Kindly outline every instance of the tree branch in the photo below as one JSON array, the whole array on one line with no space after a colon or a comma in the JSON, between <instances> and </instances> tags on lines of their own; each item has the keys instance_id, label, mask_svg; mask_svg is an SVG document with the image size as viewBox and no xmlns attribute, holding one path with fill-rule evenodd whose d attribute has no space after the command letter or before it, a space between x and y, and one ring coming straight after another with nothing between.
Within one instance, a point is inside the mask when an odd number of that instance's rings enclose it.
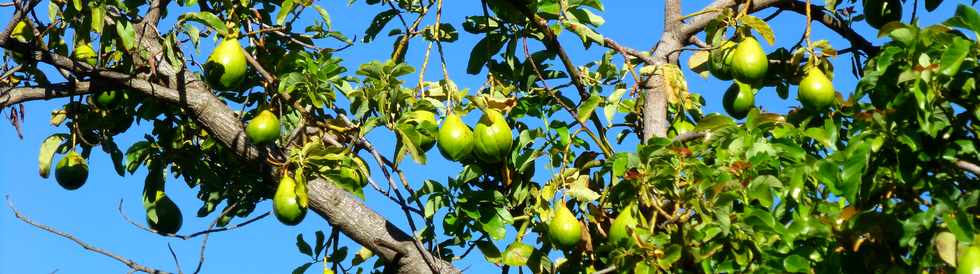
<instances>
[{"instance_id":1,"label":"tree branch","mask_svg":"<svg viewBox=\"0 0 980 274\"><path fill-rule=\"evenodd\" d=\"M127 258L114 254L97 247L91 245L68 233L60 231L52 227L35 222L23 215L14 207L9 195L7 195L6 198L8 207L12 210L15 215L15 217L28 224L38 228L73 241L85 249L114 259L122 263L128 267L133 271L138 271L156 274L171 274L168 272L145 266Z\"/></svg>"},{"instance_id":2,"label":"tree branch","mask_svg":"<svg viewBox=\"0 0 980 274\"><path fill-rule=\"evenodd\" d=\"M850 42L852 47L864 52L870 56L876 55L879 49L861 35L856 32L845 23L834 16L826 13L824 7L819 5L811 4L811 10L820 12L820 15L815 14L812 19L821 23L828 28L837 33ZM780 2L775 5L781 9L795 12L799 14L805 14L806 10L806 2L798 1L788 1Z\"/></svg>"},{"instance_id":3,"label":"tree branch","mask_svg":"<svg viewBox=\"0 0 980 274\"><path fill-rule=\"evenodd\" d=\"M980 176L980 166L977 165L973 163L962 160L958 160L956 161L955 162L956 166L966 171L972 172L976 175Z\"/></svg>"},{"instance_id":4,"label":"tree branch","mask_svg":"<svg viewBox=\"0 0 980 274\"><path fill-rule=\"evenodd\" d=\"M60 83L43 86L15 87L4 87L0 88L0 109L1 109L21 103L37 100L45 100L92 93L95 91L90 89L90 83L86 81L78 81L73 85L70 83Z\"/></svg>"}]
</instances>

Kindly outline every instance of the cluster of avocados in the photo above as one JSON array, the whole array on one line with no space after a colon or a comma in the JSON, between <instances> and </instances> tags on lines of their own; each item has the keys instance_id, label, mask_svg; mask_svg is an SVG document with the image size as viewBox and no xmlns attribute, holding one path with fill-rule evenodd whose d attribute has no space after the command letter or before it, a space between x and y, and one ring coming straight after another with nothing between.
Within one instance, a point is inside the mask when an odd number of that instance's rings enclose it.
<instances>
[{"instance_id":1,"label":"cluster of avocados","mask_svg":"<svg viewBox=\"0 0 980 274\"><path fill-rule=\"evenodd\" d=\"M475 158L477 160L490 164L499 163L505 159L511 148L513 140L513 134L511 129L502 113L493 109L485 109L478 123L471 129L457 114L452 112L448 113L435 136L421 136L419 147L426 151L430 149L438 142L439 151L445 158L454 161L464 161ZM408 114L411 119L436 124L435 114L431 111L417 110Z\"/></svg>"},{"instance_id":2,"label":"cluster of avocados","mask_svg":"<svg viewBox=\"0 0 980 274\"><path fill-rule=\"evenodd\" d=\"M709 71L717 78L721 80L734 80L723 96L723 107L729 115L737 119L743 119L754 106L756 94L769 73L784 73L770 69L768 56L759 43L752 35L744 35L737 43L732 41L725 41L718 47L710 51L709 58ZM798 100L808 109L821 110L830 106L833 102L835 94L831 81L820 69L811 66L804 70L804 78L799 84Z\"/></svg>"}]
</instances>

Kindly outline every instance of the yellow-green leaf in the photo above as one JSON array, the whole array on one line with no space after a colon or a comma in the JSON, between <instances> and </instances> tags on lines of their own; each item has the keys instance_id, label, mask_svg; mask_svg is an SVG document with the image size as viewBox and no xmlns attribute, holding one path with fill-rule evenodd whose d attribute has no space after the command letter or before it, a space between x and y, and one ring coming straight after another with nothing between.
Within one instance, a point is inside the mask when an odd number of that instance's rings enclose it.
<instances>
[{"instance_id":1,"label":"yellow-green leaf","mask_svg":"<svg viewBox=\"0 0 980 274\"><path fill-rule=\"evenodd\" d=\"M52 160L55 152L60 145L66 140L67 134L55 134L46 138L42 143L40 148L40 152L38 157L39 165L39 175L43 178L48 178Z\"/></svg>"},{"instance_id":2,"label":"yellow-green leaf","mask_svg":"<svg viewBox=\"0 0 980 274\"><path fill-rule=\"evenodd\" d=\"M771 45L775 43L774 33L769 25L763 20L757 17L749 15L745 15L739 20L744 24L755 30Z\"/></svg>"}]
</instances>

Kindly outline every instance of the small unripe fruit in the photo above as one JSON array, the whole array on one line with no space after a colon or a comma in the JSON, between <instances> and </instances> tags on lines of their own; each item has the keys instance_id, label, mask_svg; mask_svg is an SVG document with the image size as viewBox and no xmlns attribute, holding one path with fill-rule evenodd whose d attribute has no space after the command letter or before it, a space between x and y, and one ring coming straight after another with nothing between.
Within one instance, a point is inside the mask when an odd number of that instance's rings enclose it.
<instances>
[{"instance_id":1,"label":"small unripe fruit","mask_svg":"<svg viewBox=\"0 0 980 274\"><path fill-rule=\"evenodd\" d=\"M88 171L87 161L76 152L72 150L57 163L55 173L56 181L64 188L68 190L76 190L86 183Z\"/></svg>"},{"instance_id":2,"label":"small unripe fruit","mask_svg":"<svg viewBox=\"0 0 980 274\"><path fill-rule=\"evenodd\" d=\"M744 38L736 47L732 54L733 56L731 71L734 78L746 83L757 83L765 77L768 67L768 57L757 40L750 36Z\"/></svg>"},{"instance_id":3,"label":"small unripe fruit","mask_svg":"<svg viewBox=\"0 0 980 274\"><path fill-rule=\"evenodd\" d=\"M463 122L461 118L454 113L449 113L439 130L438 135L438 146L442 155L449 160L458 161L468 157L473 149L473 131Z\"/></svg>"},{"instance_id":4,"label":"small unripe fruit","mask_svg":"<svg viewBox=\"0 0 980 274\"><path fill-rule=\"evenodd\" d=\"M232 90L238 88L244 79L246 72L246 60L243 49L236 39L227 39L219 43L210 56L204 66L204 71L207 80L211 87L220 90Z\"/></svg>"},{"instance_id":5,"label":"small unripe fruit","mask_svg":"<svg viewBox=\"0 0 980 274\"><path fill-rule=\"evenodd\" d=\"M474 152L479 159L487 163L495 163L499 162L505 158L509 152L513 141L512 132L503 115L498 111L491 109L487 109L474 130Z\"/></svg>"},{"instance_id":6,"label":"small unripe fruit","mask_svg":"<svg viewBox=\"0 0 980 274\"><path fill-rule=\"evenodd\" d=\"M549 227L548 234L552 242L563 248L573 248L581 241L581 225L570 210L565 206L563 202L559 202L559 205L554 209L554 213L548 227Z\"/></svg>"},{"instance_id":7,"label":"small unripe fruit","mask_svg":"<svg viewBox=\"0 0 980 274\"><path fill-rule=\"evenodd\" d=\"M306 186L300 183L285 175L281 180L274 195L273 204L274 213L279 221L290 226L298 224L304 219L307 209L307 195Z\"/></svg>"},{"instance_id":8,"label":"small unripe fruit","mask_svg":"<svg viewBox=\"0 0 980 274\"><path fill-rule=\"evenodd\" d=\"M799 85L798 98L804 107L815 110L822 110L830 106L833 102L835 98L835 92L832 83L820 69L812 68L808 70L806 75L801 81Z\"/></svg>"},{"instance_id":9,"label":"small unripe fruit","mask_svg":"<svg viewBox=\"0 0 980 274\"><path fill-rule=\"evenodd\" d=\"M278 118L269 110L263 110L254 118L249 122L246 128L246 136L255 143L260 144L265 144L272 143L280 137L280 123Z\"/></svg>"}]
</instances>

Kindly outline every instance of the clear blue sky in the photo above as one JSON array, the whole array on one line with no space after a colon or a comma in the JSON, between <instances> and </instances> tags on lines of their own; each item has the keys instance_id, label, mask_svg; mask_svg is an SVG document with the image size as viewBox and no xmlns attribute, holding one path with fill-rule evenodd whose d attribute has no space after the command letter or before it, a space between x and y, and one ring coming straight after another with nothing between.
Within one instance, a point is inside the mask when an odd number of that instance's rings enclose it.
<instances>
[{"instance_id":1,"label":"clear blue sky","mask_svg":"<svg viewBox=\"0 0 980 274\"><path fill-rule=\"evenodd\" d=\"M166 244L172 244L185 271L192 271L198 256L199 238L186 241L158 236L135 228L126 222L116 210L119 199L125 199L124 210L129 217L141 222L145 214L139 200L146 169L125 177L117 176L107 155L96 149L89 160L90 174L86 185L77 191L65 191L53 180L38 177L37 156L40 143L49 134L66 132L64 127L52 127L48 122L50 111L61 106L65 100L31 102L25 105L24 140L19 139L5 118L0 127L0 195L9 196L19 210L34 220L73 234L89 243L152 267L175 270ZM271 217L237 230L214 234L209 241L203 273L287 273L309 259L295 248L295 234L304 233L311 242L314 231L331 229L325 220L311 214L300 225L293 227L284 226ZM70 241L21 223L5 205L0 210L0 273L108 273L125 273L127 267L104 256L84 250ZM662 26L662 1L605 1L606 11L599 14L607 21L598 31L626 46L647 51L659 37ZM460 24L465 16L480 14L480 1L445 1L443 22L453 23L460 32L460 41L446 45L446 53L451 77L462 88L478 89L486 75L467 75L465 69L471 48L480 37L464 32ZM331 13L334 27L350 37L361 37L374 15L386 8L365 5L362 1L348 7L345 1L318 1ZM185 217L181 234L203 230L213 218L196 218L195 213L201 202L193 196L198 191L168 177L168 194L180 205ZM357 45L338 54L353 73L358 65L369 61L386 59L391 50L391 40L384 36L389 28L401 25L394 19L374 43ZM410 181L416 188L425 179L443 180L458 173L460 165L443 159L435 149L429 152L430 165L422 170L407 160L405 168ZM690 91L701 93L706 99L705 112L723 112L721 96L729 84L713 78L703 79L685 69ZM785 12L770 24L776 32L777 45L789 47L803 35L804 18L792 12ZM595 47L586 52L577 37L566 32L560 38L578 66L598 58L605 50ZM392 202L367 189L367 204L407 231L405 218ZM781 100L770 87L757 95L756 104L765 110L783 113L797 104L793 89L789 100ZM834 59L837 72L834 84L838 91L848 94L856 82L849 69L849 55ZM485 262L479 251L454 264L472 273L499 272L498 268ZM934 13L918 12L923 24L934 24L952 15L957 1L948 0ZM847 48L850 44L816 23L813 40L825 38L837 49ZM123 151L150 130L144 126L133 128L116 139ZM370 137L383 152L392 152L395 139L388 133L377 130ZM419 68L425 46L417 40L406 57L410 64ZM876 32L862 22L856 24L857 30L878 46L884 41L874 38ZM431 60L426 80L441 80L437 59ZM685 1L684 13L696 12L706 1ZM539 161L537 181L547 180L552 172ZM253 216L271 210L271 201L259 203ZM306 24L319 15L308 9L299 24ZM197 60L205 59L211 45L208 41L196 55ZM10 18L13 8L3 7L0 11L0 18ZM905 4L905 22L910 19L912 0ZM512 229L508 239L497 243L501 249L514 239ZM342 243L350 245L351 255L361 247L345 239ZM161 25L165 29L171 26L177 11L171 11L170 20ZM46 1L39 6L39 16L45 19ZM411 86L418 79L415 75L404 78ZM307 273L319 273L320 267L315 265ZM383 181L381 172L375 172L374 180ZM628 149L635 145L634 141L617 149ZM465 119L470 122L478 118L471 114ZM337 44L331 42L320 45L331 48ZM681 62L685 64L689 53L685 53ZM776 47L763 45L768 52Z\"/></svg>"}]
</instances>

